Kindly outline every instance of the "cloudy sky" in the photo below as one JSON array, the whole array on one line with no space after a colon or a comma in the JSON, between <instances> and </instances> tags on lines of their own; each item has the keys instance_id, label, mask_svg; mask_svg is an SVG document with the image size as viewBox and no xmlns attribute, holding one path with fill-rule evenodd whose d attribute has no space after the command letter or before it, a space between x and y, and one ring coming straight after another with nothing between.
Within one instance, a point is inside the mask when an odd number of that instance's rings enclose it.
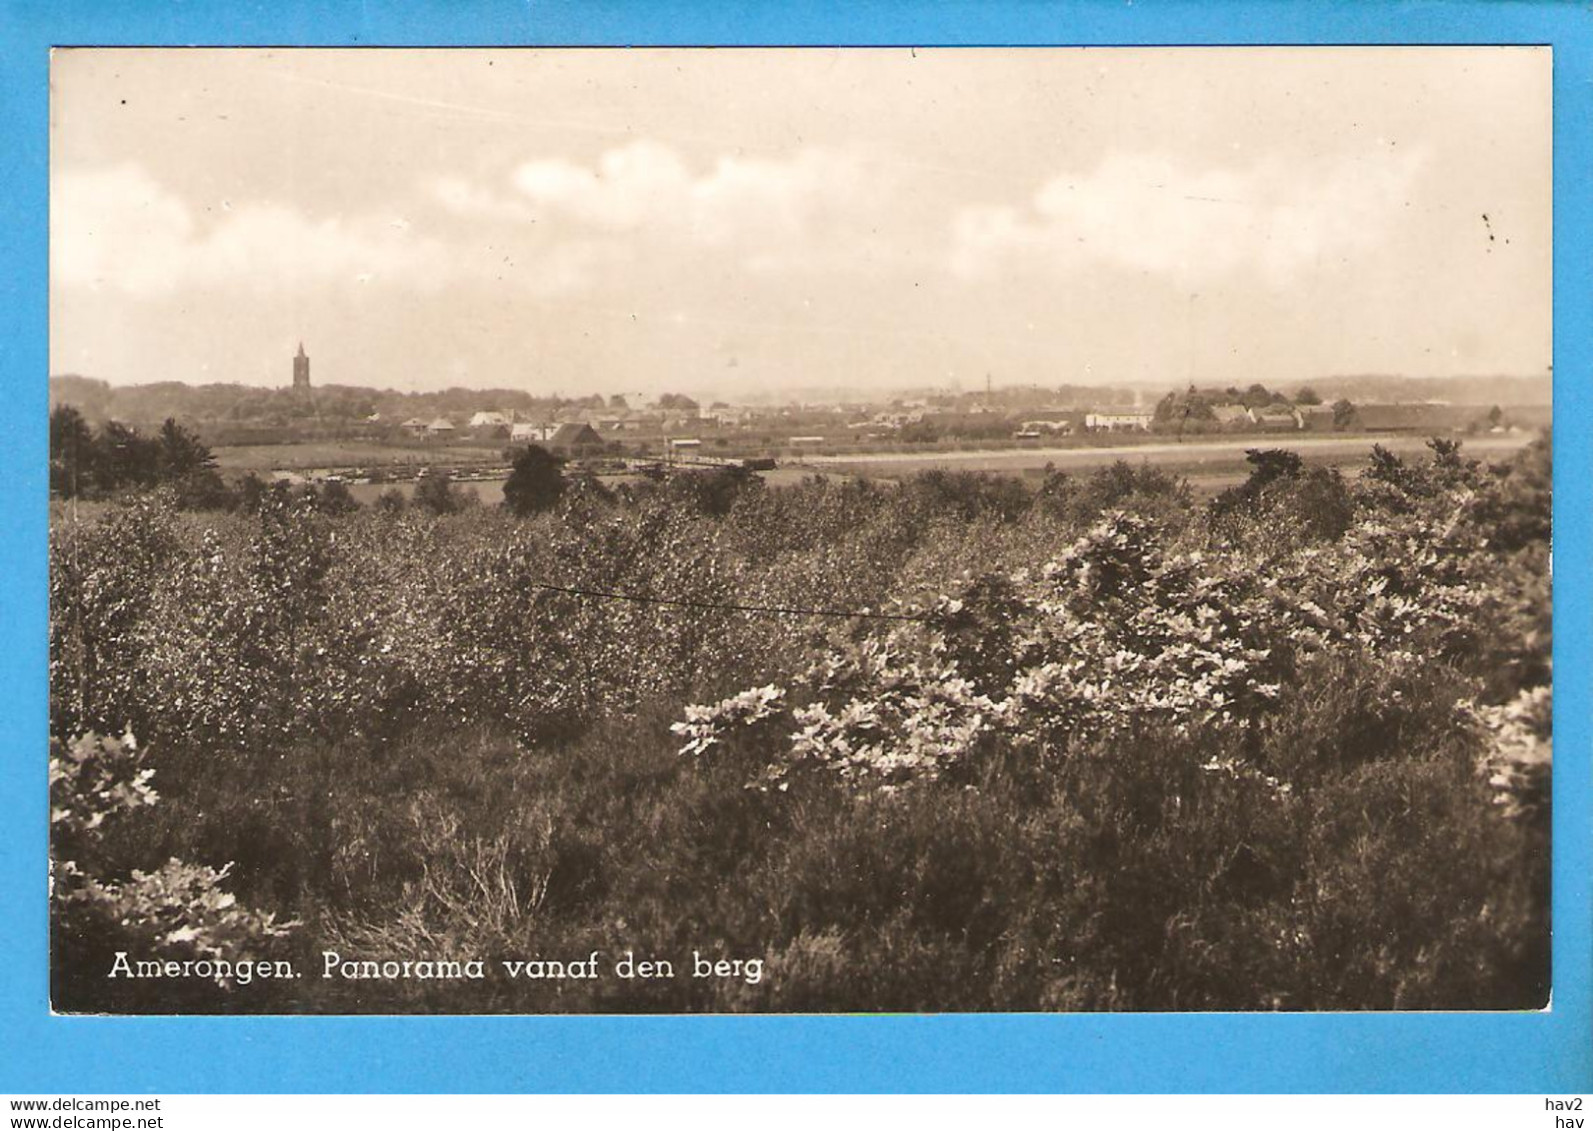
<instances>
[{"instance_id":1,"label":"cloudy sky","mask_svg":"<svg viewBox=\"0 0 1593 1131\"><path fill-rule=\"evenodd\" d=\"M1184 49L1178 50L59 50L52 67L52 369L127 383L166 379L286 385L299 339L312 356L315 380L419 390L469 384L557 392L743 394L764 390L1082 382L1293 381L1329 374L1543 374L1550 363L1550 54L1539 49Z\"/></svg>"}]
</instances>

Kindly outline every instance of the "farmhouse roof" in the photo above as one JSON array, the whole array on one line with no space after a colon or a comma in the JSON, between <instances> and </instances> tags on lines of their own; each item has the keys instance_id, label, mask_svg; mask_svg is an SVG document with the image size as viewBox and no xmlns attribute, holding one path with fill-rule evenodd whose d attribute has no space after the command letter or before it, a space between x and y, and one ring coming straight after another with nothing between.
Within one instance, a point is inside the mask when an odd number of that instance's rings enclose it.
<instances>
[{"instance_id":1,"label":"farmhouse roof","mask_svg":"<svg viewBox=\"0 0 1593 1131\"><path fill-rule=\"evenodd\" d=\"M1418 403L1392 403L1388 404L1360 404L1356 406L1356 413L1360 426L1368 430L1447 430L1463 428L1481 418L1484 411L1474 406L1460 406Z\"/></svg>"},{"instance_id":2,"label":"farmhouse roof","mask_svg":"<svg viewBox=\"0 0 1593 1131\"><path fill-rule=\"evenodd\" d=\"M579 446L602 446L603 440L589 424L571 422L561 424L548 439L552 446L560 448L571 448Z\"/></svg>"}]
</instances>

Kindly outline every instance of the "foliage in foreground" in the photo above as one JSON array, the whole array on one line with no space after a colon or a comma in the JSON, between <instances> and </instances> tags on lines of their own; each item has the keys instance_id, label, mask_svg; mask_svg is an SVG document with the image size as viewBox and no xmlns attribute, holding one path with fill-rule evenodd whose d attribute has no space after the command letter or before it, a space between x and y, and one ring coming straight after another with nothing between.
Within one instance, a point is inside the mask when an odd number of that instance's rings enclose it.
<instances>
[{"instance_id":1,"label":"foliage in foreground","mask_svg":"<svg viewBox=\"0 0 1593 1131\"><path fill-rule=\"evenodd\" d=\"M51 740L52 932L55 956L52 966L52 995L58 1008L139 1009L163 1013L201 1005L232 983L227 973L216 973L213 961L206 969L207 988L180 984L170 993L153 993L146 987L107 976L114 962L104 963L105 951L172 960L224 960L228 963L250 962L270 952L295 926L243 906L222 887L229 869L188 863L174 857L149 872L134 868L124 876L115 875L105 847L106 825L160 801L150 782L155 775L131 733L117 739L89 733L69 743Z\"/></svg>"},{"instance_id":2,"label":"foliage in foreground","mask_svg":"<svg viewBox=\"0 0 1593 1131\"><path fill-rule=\"evenodd\" d=\"M787 491L661 489L615 500L577 491L526 520L489 512L332 515L290 498L267 499L258 514L196 517L147 498L89 528L56 530L52 550L52 726L59 737L132 724L151 739L166 801L104 828L100 867L127 876L172 858L235 862L227 878L244 902L305 923L286 941L306 977L210 991L209 1008L387 1011L1535 1008L1547 997L1549 674L1547 447L1489 469L1441 445L1419 466L1377 453L1359 478L1332 477L1264 452L1249 483L1202 511L1158 474L1120 467L1079 482L1056 475L1028 501L991 482L932 477L892 490L818 483ZM355 981L319 978L321 950L377 959L663 957L689 968L692 952L765 960L762 979ZM770 619L725 604L878 611L920 620ZM57 955L57 966L101 970L109 941ZM580 598L569 588L627 594L635 600Z\"/></svg>"}]
</instances>

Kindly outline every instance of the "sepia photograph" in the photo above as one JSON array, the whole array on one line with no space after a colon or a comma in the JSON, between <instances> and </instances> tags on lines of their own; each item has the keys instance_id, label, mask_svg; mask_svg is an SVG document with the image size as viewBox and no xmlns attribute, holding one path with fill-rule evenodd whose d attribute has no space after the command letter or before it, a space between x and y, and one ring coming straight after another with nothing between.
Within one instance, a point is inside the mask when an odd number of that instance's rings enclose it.
<instances>
[{"instance_id":1,"label":"sepia photograph","mask_svg":"<svg viewBox=\"0 0 1593 1131\"><path fill-rule=\"evenodd\" d=\"M49 61L49 987L55 1014L720 1014L1541 1011L1551 1003L1552 64L1545 46L1033 48L57 48Z\"/></svg>"}]
</instances>

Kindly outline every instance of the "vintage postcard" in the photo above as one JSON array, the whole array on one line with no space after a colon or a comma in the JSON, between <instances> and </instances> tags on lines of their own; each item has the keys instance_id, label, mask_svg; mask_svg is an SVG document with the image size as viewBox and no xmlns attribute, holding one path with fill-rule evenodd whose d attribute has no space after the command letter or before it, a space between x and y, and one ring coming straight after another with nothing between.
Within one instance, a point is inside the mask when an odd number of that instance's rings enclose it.
<instances>
[{"instance_id":1,"label":"vintage postcard","mask_svg":"<svg viewBox=\"0 0 1593 1131\"><path fill-rule=\"evenodd\" d=\"M1552 53L1545 47L571 49L62 48L50 62L49 529L50 1007L59 1014L513 1014L1542 1011L1550 1001Z\"/></svg>"}]
</instances>

